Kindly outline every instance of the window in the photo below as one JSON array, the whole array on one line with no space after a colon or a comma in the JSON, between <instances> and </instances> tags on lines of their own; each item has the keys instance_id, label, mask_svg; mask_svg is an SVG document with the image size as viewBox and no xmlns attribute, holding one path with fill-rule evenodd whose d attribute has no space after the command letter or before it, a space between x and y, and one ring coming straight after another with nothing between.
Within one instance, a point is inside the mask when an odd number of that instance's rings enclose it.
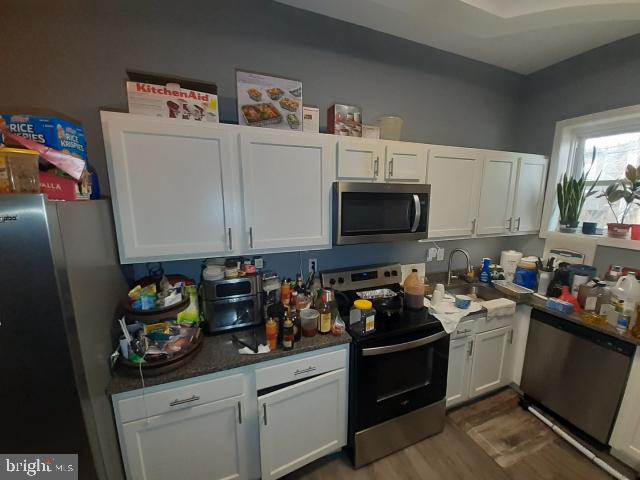
<instances>
[{"instance_id":1,"label":"window","mask_svg":"<svg viewBox=\"0 0 640 480\"><path fill-rule=\"evenodd\" d=\"M592 136L579 139L576 151L574 170L578 177L582 172L588 173L587 185L595 185L596 193L587 199L583 208L580 221L595 222L602 226L608 223L614 223L622 219L622 215L627 205L625 201L621 200L609 206L607 199L598 195L613 181L624 177L626 167L629 163L634 166L640 166L640 131L636 131L600 136ZM629 210L625 218L625 223L640 223L640 208L635 204Z\"/></svg>"}]
</instances>

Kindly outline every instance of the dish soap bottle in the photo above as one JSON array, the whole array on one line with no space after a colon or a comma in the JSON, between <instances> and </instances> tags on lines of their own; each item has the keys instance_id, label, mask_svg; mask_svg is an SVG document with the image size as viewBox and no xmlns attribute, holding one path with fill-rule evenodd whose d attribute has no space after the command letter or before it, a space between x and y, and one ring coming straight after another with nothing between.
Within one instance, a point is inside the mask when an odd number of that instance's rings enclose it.
<instances>
[{"instance_id":1,"label":"dish soap bottle","mask_svg":"<svg viewBox=\"0 0 640 480\"><path fill-rule=\"evenodd\" d=\"M491 281L491 274L490 269L491 259L489 258L483 258L483 262L481 271L479 277L480 282L486 283L490 283Z\"/></svg>"}]
</instances>

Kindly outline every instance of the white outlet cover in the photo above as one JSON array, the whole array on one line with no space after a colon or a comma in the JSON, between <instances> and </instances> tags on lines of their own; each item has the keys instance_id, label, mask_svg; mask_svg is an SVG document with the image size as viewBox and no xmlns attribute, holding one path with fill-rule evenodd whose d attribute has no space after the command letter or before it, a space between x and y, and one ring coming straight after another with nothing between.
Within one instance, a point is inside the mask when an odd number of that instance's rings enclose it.
<instances>
[{"instance_id":1,"label":"white outlet cover","mask_svg":"<svg viewBox=\"0 0 640 480\"><path fill-rule=\"evenodd\" d=\"M406 264L402 264L401 267L402 278L401 283L403 284L406 277L411 273L413 268L417 269L417 273L421 276L425 276L426 266L424 262L422 263Z\"/></svg>"},{"instance_id":2,"label":"white outlet cover","mask_svg":"<svg viewBox=\"0 0 640 480\"><path fill-rule=\"evenodd\" d=\"M432 261L436 258L437 254L437 249L436 247L432 247L428 249L427 262L431 262Z\"/></svg>"},{"instance_id":3,"label":"white outlet cover","mask_svg":"<svg viewBox=\"0 0 640 480\"><path fill-rule=\"evenodd\" d=\"M444 255L445 251L444 248L440 247L439 246L437 253L437 261L443 261L444 259Z\"/></svg>"}]
</instances>

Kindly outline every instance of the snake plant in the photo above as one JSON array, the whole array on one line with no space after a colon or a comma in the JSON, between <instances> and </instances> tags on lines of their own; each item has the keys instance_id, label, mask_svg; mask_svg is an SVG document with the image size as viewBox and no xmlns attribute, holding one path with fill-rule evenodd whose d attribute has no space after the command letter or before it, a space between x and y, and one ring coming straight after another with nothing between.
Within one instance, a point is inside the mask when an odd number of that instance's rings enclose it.
<instances>
[{"instance_id":1,"label":"snake plant","mask_svg":"<svg viewBox=\"0 0 640 480\"><path fill-rule=\"evenodd\" d=\"M565 172L561 181L557 185L557 198L560 215L560 224L572 228L576 228L579 223L579 219L582 209L587 198L595 193L595 182L587 189L585 189L586 178L589 172L583 174L578 178L569 178ZM597 183L600 176L598 175Z\"/></svg>"}]
</instances>

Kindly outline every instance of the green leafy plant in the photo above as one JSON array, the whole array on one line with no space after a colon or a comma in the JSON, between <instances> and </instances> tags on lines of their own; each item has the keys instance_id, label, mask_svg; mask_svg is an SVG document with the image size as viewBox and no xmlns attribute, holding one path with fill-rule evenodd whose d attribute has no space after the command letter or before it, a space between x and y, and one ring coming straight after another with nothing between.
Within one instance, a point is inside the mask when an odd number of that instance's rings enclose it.
<instances>
[{"instance_id":1,"label":"green leafy plant","mask_svg":"<svg viewBox=\"0 0 640 480\"><path fill-rule=\"evenodd\" d=\"M629 164L626 168L625 173L625 177L612 182L598 197L605 197L613 213L617 223L624 224L625 218L636 201L640 201L640 167L635 167ZM613 208L613 204L621 200L625 200L626 205L620 217Z\"/></svg>"},{"instance_id":2,"label":"green leafy plant","mask_svg":"<svg viewBox=\"0 0 640 480\"><path fill-rule=\"evenodd\" d=\"M579 219L582 209L587 198L595 193L595 183L591 185L589 189L585 189L586 180L590 170L584 173L578 178L570 178L564 172L562 179L557 185L557 198L560 215L560 224L572 228L576 228L579 223ZM600 178L600 173L596 181Z\"/></svg>"}]
</instances>

